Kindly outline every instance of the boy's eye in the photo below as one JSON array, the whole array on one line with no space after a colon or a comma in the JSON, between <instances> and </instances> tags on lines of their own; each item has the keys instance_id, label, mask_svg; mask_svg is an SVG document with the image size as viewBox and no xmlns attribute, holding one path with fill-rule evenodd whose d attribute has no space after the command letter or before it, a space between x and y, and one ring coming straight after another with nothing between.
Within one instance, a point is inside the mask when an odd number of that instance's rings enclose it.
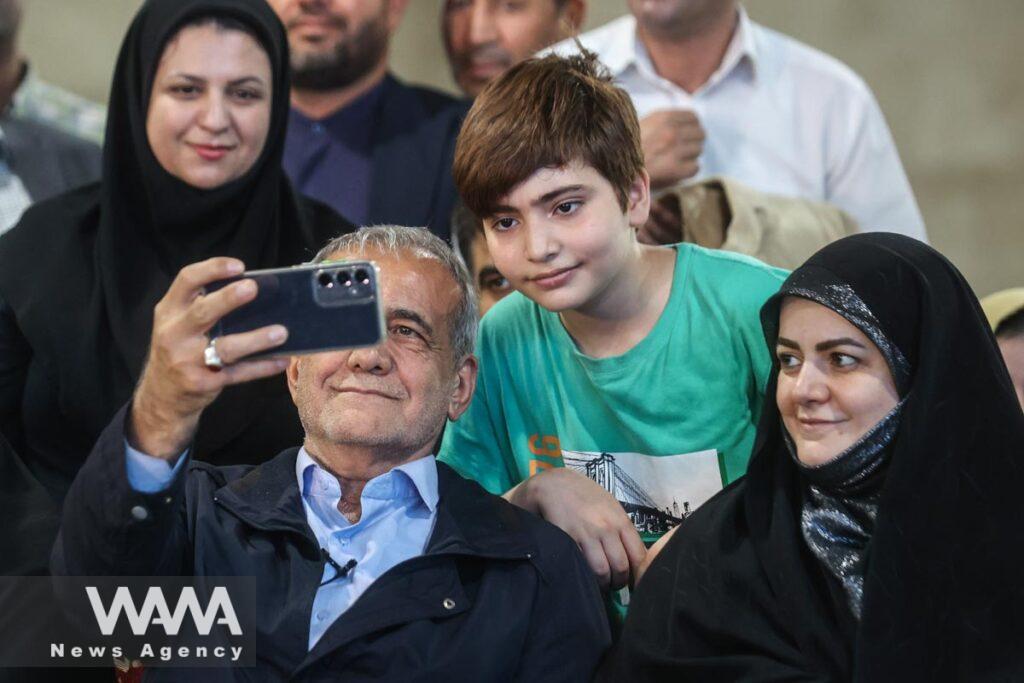
<instances>
[{"instance_id":1,"label":"boy's eye","mask_svg":"<svg viewBox=\"0 0 1024 683\"><path fill-rule=\"evenodd\" d=\"M582 202L576 200L559 203L555 208L555 213L563 215L569 215L573 213L578 209Z\"/></svg>"},{"instance_id":2,"label":"boy's eye","mask_svg":"<svg viewBox=\"0 0 1024 683\"><path fill-rule=\"evenodd\" d=\"M508 230L515 226L516 220L510 217L503 217L495 220L492 225L493 229L500 231Z\"/></svg>"}]
</instances>

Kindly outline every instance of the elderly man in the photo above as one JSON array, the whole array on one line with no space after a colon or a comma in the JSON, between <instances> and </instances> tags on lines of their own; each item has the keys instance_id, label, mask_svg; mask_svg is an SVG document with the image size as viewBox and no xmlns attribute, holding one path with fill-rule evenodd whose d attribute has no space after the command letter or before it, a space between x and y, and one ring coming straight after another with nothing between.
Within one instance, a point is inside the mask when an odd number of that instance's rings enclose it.
<instances>
[{"instance_id":1,"label":"elderly man","mask_svg":"<svg viewBox=\"0 0 1024 683\"><path fill-rule=\"evenodd\" d=\"M425 226L443 238L448 236L450 214L457 197L451 175L454 142L468 105L438 91L402 84L388 72L388 47L410 0L268 0L287 30L292 68L291 107L283 167L300 191L329 205L357 225L389 223Z\"/></svg>"},{"instance_id":2,"label":"elderly man","mask_svg":"<svg viewBox=\"0 0 1024 683\"><path fill-rule=\"evenodd\" d=\"M446 0L442 17L443 38L454 80L465 94L473 98L493 79L515 64L525 59L541 49L576 34L585 19L587 0L520 0L516 3L505 0Z\"/></svg>"},{"instance_id":3,"label":"elderly man","mask_svg":"<svg viewBox=\"0 0 1024 683\"><path fill-rule=\"evenodd\" d=\"M336 239L317 258L365 258L378 263L387 337L376 347L314 354L283 360L238 360L281 343L288 330L277 326L219 338L216 348L225 366L219 373L203 365L205 333L218 318L254 297L253 281L245 280L202 297L201 286L241 271L241 262L215 258L183 269L157 307L148 366L133 399L103 434L67 497L61 534L54 551L54 573L72 575L255 575L260 602L254 611L258 665L270 680L425 680L482 681L587 680L610 638L596 583L569 536L461 478L430 455L447 418L460 416L472 399L477 367L472 351L477 310L467 272L449 248L426 230L378 226ZM217 468L198 463L186 466L187 449L203 410L224 387L284 371L305 430L305 442L261 466ZM175 673L153 669L149 674L175 680Z\"/></svg>"},{"instance_id":4,"label":"elderly man","mask_svg":"<svg viewBox=\"0 0 1024 683\"><path fill-rule=\"evenodd\" d=\"M924 223L888 128L874 96L861 78L839 61L793 39L751 21L738 0L629 0L630 14L580 36L582 45L596 54L631 97L639 114L645 158L653 188L659 189L695 175L699 163L700 178L718 175L733 178L760 192L831 203L854 218L863 230L887 230L926 240ZM563 55L578 49L571 39L552 48ZM701 149L699 126L706 136Z\"/></svg>"}]
</instances>

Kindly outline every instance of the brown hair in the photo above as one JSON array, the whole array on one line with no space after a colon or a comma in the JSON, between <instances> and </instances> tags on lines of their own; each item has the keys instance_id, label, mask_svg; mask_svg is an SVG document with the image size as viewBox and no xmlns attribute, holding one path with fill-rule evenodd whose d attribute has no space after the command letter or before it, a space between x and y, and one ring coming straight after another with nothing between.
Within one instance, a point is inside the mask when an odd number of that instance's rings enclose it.
<instances>
[{"instance_id":1,"label":"brown hair","mask_svg":"<svg viewBox=\"0 0 1024 683\"><path fill-rule=\"evenodd\" d=\"M489 216L502 197L540 168L559 167L578 160L594 168L614 187L623 211L627 208L629 188L644 168L637 115L627 94L612 83L611 77L592 53L582 50L580 54L567 57L552 55L527 60L511 68L482 91L469 112L457 140L453 169L454 180L466 206L479 217Z\"/></svg>"}]
</instances>

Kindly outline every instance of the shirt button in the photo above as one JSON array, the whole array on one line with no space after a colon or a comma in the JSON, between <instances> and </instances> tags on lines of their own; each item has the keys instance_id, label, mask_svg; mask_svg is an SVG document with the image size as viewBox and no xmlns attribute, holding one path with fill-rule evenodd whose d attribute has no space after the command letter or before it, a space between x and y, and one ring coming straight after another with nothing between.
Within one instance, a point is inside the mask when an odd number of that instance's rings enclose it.
<instances>
[{"instance_id":1,"label":"shirt button","mask_svg":"<svg viewBox=\"0 0 1024 683\"><path fill-rule=\"evenodd\" d=\"M138 505L131 508L130 512L133 518L139 521L147 520L149 514L148 510L144 507Z\"/></svg>"},{"instance_id":2,"label":"shirt button","mask_svg":"<svg viewBox=\"0 0 1024 683\"><path fill-rule=\"evenodd\" d=\"M323 133L324 129L323 125L319 123L315 123L312 127L312 131L316 134L320 134Z\"/></svg>"},{"instance_id":3,"label":"shirt button","mask_svg":"<svg viewBox=\"0 0 1024 683\"><path fill-rule=\"evenodd\" d=\"M322 611L321 611L317 613L316 617L318 621L324 621L327 617L327 616L326 612Z\"/></svg>"},{"instance_id":4,"label":"shirt button","mask_svg":"<svg viewBox=\"0 0 1024 683\"><path fill-rule=\"evenodd\" d=\"M340 543L342 546L346 546L350 543L349 539L341 539Z\"/></svg>"}]
</instances>

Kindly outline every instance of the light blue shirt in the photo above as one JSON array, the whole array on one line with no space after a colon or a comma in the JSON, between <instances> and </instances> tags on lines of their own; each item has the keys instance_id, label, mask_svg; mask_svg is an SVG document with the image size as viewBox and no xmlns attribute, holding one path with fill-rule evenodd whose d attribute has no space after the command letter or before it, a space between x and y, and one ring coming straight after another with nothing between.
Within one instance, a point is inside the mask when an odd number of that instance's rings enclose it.
<instances>
[{"instance_id":1,"label":"light blue shirt","mask_svg":"<svg viewBox=\"0 0 1024 683\"><path fill-rule=\"evenodd\" d=\"M357 523L350 523L337 509L342 494L338 480L321 466L302 447L297 456L295 470L307 521L321 548L326 549L335 563L343 568L353 558L357 562L345 577L335 579L337 572L330 563L325 564L322 582L314 598L307 647L312 648L331 624L379 577L397 564L423 553L434 526L439 495L436 462L433 456L427 456L402 465L368 481L361 494L361 517ZM129 482L136 491L151 493L166 489L186 460L184 453L172 467L169 462L146 455L132 448L126 443L126 469Z\"/></svg>"}]
</instances>

